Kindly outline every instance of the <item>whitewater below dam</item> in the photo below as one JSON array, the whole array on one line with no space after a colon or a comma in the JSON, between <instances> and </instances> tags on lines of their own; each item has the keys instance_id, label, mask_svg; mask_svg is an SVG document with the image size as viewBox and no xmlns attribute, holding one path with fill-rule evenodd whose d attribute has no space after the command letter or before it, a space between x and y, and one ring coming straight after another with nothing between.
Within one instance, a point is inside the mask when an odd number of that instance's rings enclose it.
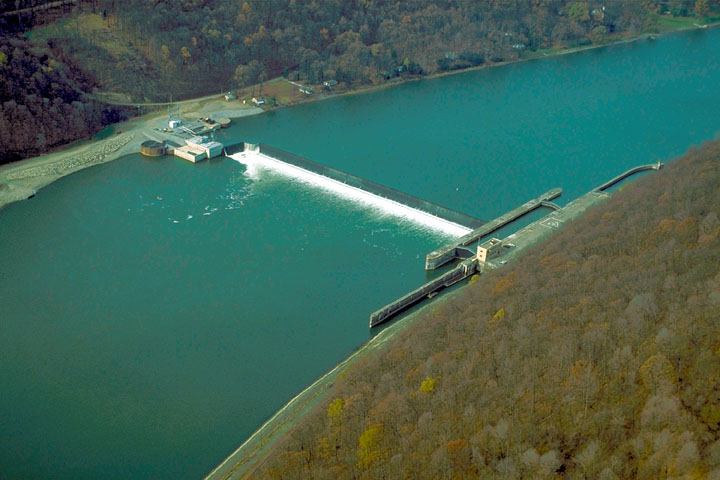
<instances>
[{"instance_id":1,"label":"whitewater below dam","mask_svg":"<svg viewBox=\"0 0 720 480\"><path fill-rule=\"evenodd\" d=\"M35 198L0 210L0 428L0 478L124 479L201 478L292 397L368 340L368 314L429 279L423 267L425 255L462 232L316 185L312 179L295 178L269 168L222 157L195 164L171 157L149 158L133 155L70 175L41 190ZM303 105L236 120L218 139L227 144L240 141L263 142L486 221L552 188L562 187L561 206L630 167L672 158L720 133L720 29L708 29L401 85L371 93Z\"/></svg>"}]
</instances>

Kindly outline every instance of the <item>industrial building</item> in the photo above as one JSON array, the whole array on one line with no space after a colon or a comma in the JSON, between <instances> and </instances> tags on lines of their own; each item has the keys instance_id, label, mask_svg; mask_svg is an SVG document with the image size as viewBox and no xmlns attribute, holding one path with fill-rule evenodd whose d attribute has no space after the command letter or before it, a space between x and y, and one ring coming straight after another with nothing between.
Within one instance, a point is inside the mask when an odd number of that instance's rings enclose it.
<instances>
[{"instance_id":1,"label":"industrial building","mask_svg":"<svg viewBox=\"0 0 720 480\"><path fill-rule=\"evenodd\" d=\"M189 139L185 140L186 145L175 149L174 152L175 156L195 163L207 158L213 158L222 154L223 150L223 144L212 140L207 137L200 136L196 136Z\"/></svg>"},{"instance_id":2,"label":"industrial building","mask_svg":"<svg viewBox=\"0 0 720 480\"><path fill-rule=\"evenodd\" d=\"M198 149L205 152L207 158L213 158L222 154L223 144L212 140L207 137L201 136L197 136L186 140L186 144L191 147Z\"/></svg>"}]
</instances>

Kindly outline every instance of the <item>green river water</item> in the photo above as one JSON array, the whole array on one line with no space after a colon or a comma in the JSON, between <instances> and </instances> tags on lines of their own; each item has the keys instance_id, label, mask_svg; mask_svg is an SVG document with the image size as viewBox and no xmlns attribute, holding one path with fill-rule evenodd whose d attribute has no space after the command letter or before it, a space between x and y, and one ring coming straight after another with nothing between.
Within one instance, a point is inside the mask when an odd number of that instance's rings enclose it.
<instances>
[{"instance_id":1,"label":"green river water","mask_svg":"<svg viewBox=\"0 0 720 480\"><path fill-rule=\"evenodd\" d=\"M369 339L368 314L426 280L423 256L451 237L442 231L271 172L247 172L245 166L226 157L194 165L171 157L151 159L133 155L79 172L42 189L34 199L9 206L0 213L0 478L201 478L293 396ZM634 165L670 159L720 132L720 30L706 30L411 83L365 95L343 97L241 119L221 135L220 141L260 141L487 220L555 186L564 188L561 205Z\"/></svg>"}]
</instances>

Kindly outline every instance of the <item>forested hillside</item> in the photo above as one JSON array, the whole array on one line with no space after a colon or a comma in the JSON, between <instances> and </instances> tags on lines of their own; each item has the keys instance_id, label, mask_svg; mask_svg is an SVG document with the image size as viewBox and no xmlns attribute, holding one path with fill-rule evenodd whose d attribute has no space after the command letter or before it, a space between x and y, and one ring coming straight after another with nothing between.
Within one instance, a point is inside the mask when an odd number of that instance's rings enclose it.
<instances>
[{"instance_id":1,"label":"forested hillside","mask_svg":"<svg viewBox=\"0 0 720 480\"><path fill-rule=\"evenodd\" d=\"M252 84L283 74L308 84L318 84L330 79L350 84L379 83L404 72L417 74L517 59L523 51L562 45L586 44L605 41L622 33L638 33L648 25L648 11L658 8L652 3L629 0L600 1L548 0L463 1L453 0L374 1L366 0L293 1L284 0L242 1L233 0L124 1L100 0L100 6L132 40L139 43L161 72L199 88L228 84L228 78L237 86Z\"/></svg>"},{"instance_id":2,"label":"forested hillside","mask_svg":"<svg viewBox=\"0 0 720 480\"><path fill-rule=\"evenodd\" d=\"M513 0L481 1L459 0L324 0L81 0L58 2L43 0L18 0L0 5L0 104L0 163L29 156L88 135L123 115L120 109L104 108L78 93L96 89L103 98L121 103L177 100L257 84L281 75L304 84L319 85L328 80L338 81L337 90L350 89L406 77L515 60L566 47L606 43L647 31L655 31L720 18L720 0Z\"/></svg>"},{"instance_id":3,"label":"forested hillside","mask_svg":"<svg viewBox=\"0 0 720 480\"><path fill-rule=\"evenodd\" d=\"M33 46L18 38L0 37L0 164L45 152L50 148L68 143L81 138L86 138L98 131L105 125L119 121L123 116L122 110L84 99L79 92L92 87L92 81L80 71L57 59L49 47Z\"/></svg>"},{"instance_id":4,"label":"forested hillside","mask_svg":"<svg viewBox=\"0 0 720 480\"><path fill-rule=\"evenodd\" d=\"M417 319L388 349L351 367L336 384L324 406L300 424L282 446L275 449L258 478L436 478L598 478L603 479L720 478L720 162L720 141L693 150L661 171L641 178L512 264L481 277L454 298Z\"/></svg>"}]
</instances>

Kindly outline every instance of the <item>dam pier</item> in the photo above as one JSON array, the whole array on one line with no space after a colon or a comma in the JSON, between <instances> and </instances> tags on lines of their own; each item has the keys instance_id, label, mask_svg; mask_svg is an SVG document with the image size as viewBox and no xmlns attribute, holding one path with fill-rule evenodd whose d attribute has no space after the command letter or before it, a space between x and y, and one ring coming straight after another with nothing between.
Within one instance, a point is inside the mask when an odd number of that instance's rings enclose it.
<instances>
[{"instance_id":1,"label":"dam pier","mask_svg":"<svg viewBox=\"0 0 720 480\"><path fill-rule=\"evenodd\" d=\"M463 255L464 247L497 230L507 224L536 209L543 206L556 209L560 208L556 205L549 202L562 194L562 188L555 188L538 197L527 202L495 219L480 226L471 232L461 237L457 240L427 254L425 265L425 270L433 270L459 258L465 258Z\"/></svg>"},{"instance_id":2,"label":"dam pier","mask_svg":"<svg viewBox=\"0 0 720 480\"><path fill-rule=\"evenodd\" d=\"M449 287L474 274L479 271L479 264L476 257L472 257L464 260L455 268L435 279L430 281L387 305L374 312L370 316L370 329L380 324L425 298L430 298L440 290Z\"/></svg>"},{"instance_id":3,"label":"dam pier","mask_svg":"<svg viewBox=\"0 0 720 480\"><path fill-rule=\"evenodd\" d=\"M439 292L477 273L481 273L485 267L496 268L505 263L505 259L497 263L492 260L503 256L509 249L520 250L524 246L522 241L513 236L514 243L493 238L477 245L476 250L472 250L468 245L475 243L511 222L540 207L551 208L554 212L539 221L565 209L549 201L560 196L563 191L559 188L555 188L523 204L450 243L426 255L426 270L433 270L452 261L461 260L456 267L370 314L370 328L374 328L426 298L431 298ZM601 193L593 193L593 199L602 199L608 195Z\"/></svg>"}]
</instances>

